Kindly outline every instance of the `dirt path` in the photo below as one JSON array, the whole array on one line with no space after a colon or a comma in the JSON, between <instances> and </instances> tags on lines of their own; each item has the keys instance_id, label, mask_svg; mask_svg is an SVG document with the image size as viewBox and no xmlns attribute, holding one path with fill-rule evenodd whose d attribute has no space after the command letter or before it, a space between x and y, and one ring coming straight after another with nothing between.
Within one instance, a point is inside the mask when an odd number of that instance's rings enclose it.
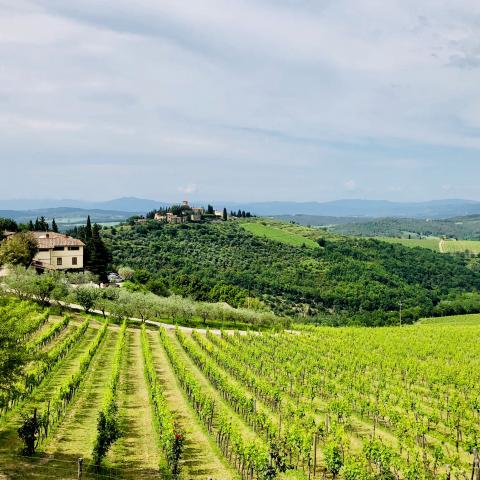
<instances>
[{"instance_id":1,"label":"dirt path","mask_svg":"<svg viewBox=\"0 0 480 480\"><path fill-rule=\"evenodd\" d=\"M144 375L143 362L140 339L140 330L130 329L127 336L126 345L119 392L119 408L120 422L123 435L113 446L107 457L107 463L120 471L123 478L153 478L158 477L159 471L160 454L155 432L147 387Z\"/></svg>"},{"instance_id":2,"label":"dirt path","mask_svg":"<svg viewBox=\"0 0 480 480\"><path fill-rule=\"evenodd\" d=\"M148 334L157 373L163 387L163 391L173 413L186 433L186 442L182 467L182 478L203 480L209 478L220 480L237 478L237 476L228 466L216 444L208 435L185 398L178 383L160 342L158 332L152 331Z\"/></svg>"},{"instance_id":3,"label":"dirt path","mask_svg":"<svg viewBox=\"0 0 480 480\"><path fill-rule=\"evenodd\" d=\"M85 378L74 402L61 425L44 450L58 459L66 455L76 457L82 457L90 460L93 446L96 436L96 427L98 411L102 406L104 390L108 385L112 357L118 333L109 328L107 335L92 361Z\"/></svg>"}]
</instances>

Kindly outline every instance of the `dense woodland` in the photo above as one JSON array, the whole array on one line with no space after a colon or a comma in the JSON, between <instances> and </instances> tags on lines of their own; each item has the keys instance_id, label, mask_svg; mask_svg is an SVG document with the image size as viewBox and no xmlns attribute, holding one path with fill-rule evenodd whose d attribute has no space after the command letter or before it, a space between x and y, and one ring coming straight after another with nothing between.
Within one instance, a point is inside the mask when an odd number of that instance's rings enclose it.
<instances>
[{"instance_id":1,"label":"dense woodland","mask_svg":"<svg viewBox=\"0 0 480 480\"><path fill-rule=\"evenodd\" d=\"M296 247L254 236L233 222L212 224L166 225L154 222L143 225L103 231L103 238L111 254L114 266L127 265L135 269L145 269L167 285L173 292L200 300L226 301L234 304L230 297L254 296L268 304L276 313L300 316L313 319L333 314L337 316L348 315L350 322L369 324L393 323L398 321L399 303L403 303L403 319L408 322L435 313L441 301L447 298L454 303L460 292L477 291L480 287L480 274L467 268L465 259L442 255L423 249L413 249L369 239L337 238L319 239L320 248ZM214 293L220 290L225 295L221 298Z\"/></svg>"}]
</instances>

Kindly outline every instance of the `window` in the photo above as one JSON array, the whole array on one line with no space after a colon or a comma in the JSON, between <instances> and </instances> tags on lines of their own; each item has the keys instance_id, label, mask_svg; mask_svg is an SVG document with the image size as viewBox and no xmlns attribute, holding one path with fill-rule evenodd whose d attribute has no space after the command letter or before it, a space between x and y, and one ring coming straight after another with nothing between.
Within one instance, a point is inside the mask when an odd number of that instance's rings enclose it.
<instances>
[{"instance_id":1,"label":"window","mask_svg":"<svg viewBox=\"0 0 480 480\"><path fill-rule=\"evenodd\" d=\"M62 246L55 246L54 249L56 251L64 251L64 247Z\"/></svg>"},{"instance_id":2,"label":"window","mask_svg":"<svg viewBox=\"0 0 480 480\"><path fill-rule=\"evenodd\" d=\"M79 250L79 246L69 246L68 249L70 251L75 251Z\"/></svg>"},{"instance_id":3,"label":"window","mask_svg":"<svg viewBox=\"0 0 480 480\"><path fill-rule=\"evenodd\" d=\"M77 265L77 257L72 257L72 265Z\"/></svg>"},{"instance_id":4,"label":"window","mask_svg":"<svg viewBox=\"0 0 480 480\"><path fill-rule=\"evenodd\" d=\"M57 266L62 266L62 258L57 258Z\"/></svg>"},{"instance_id":5,"label":"window","mask_svg":"<svg viewBox=\"0 0 480 480\"><path fill-rule=\"evenodd\" d=\"M50 250L47 248L39 248L39 252L47 252Z\"/></svg>"}]
</instances>

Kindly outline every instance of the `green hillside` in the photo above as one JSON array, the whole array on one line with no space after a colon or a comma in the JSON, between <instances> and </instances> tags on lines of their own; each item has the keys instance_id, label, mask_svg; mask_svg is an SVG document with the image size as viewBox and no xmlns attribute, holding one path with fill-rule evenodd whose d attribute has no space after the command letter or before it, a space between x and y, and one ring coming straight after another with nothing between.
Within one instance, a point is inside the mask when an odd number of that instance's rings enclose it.
<instances>
[{"instance_id":1,"label":"green hillside","mask_svg":"<svg viewBox=\"0 0 480 480\"><path fill-rule=\"evenodd\" d=\"M242 228L251 233L257 236L263 237L272 240L295 246L302 246L304 245L313 248L317 248L319 247L318 243L313 240L294 231L291 231L281 226L286 224L274 223L267 224L266 222L246 222L241 224ZM297 228L301 230L301 227Z\"/></svg>"},{"instance_id":2,"label":"green hillside","mask_svg":"<svg viewBox=\"0 0 480 480\"><path fill-rule=\"evenodd\" d=\"M288 236L289 243L272 239L273 226L268 229L270 237L254 235L237 222L173 225L150 222L144 225L117 229L113 235L109 230L104 231L105 241L112 254L114 266L126 265L136 269L145 269L166 283L173 292L200 300L226 301L234 304L238 297L254 296L266 302L276 313L313 318L317 315L334 314L348 317L348 321L366 324L379 324L397 321L400 300L404 306L404 317L406 321L433 314L435 305L444 297L454 298L458 292L480 289L480 274L467 269L466 260L444 255L425 249L413 249L372 239L358 239L345 237L323 238L321 231L311 229L322 245L312 249L302 237L302 245L291 245L293 236ZM285 239L287 235L275 233Z\"/></svg>"}]
</instances>

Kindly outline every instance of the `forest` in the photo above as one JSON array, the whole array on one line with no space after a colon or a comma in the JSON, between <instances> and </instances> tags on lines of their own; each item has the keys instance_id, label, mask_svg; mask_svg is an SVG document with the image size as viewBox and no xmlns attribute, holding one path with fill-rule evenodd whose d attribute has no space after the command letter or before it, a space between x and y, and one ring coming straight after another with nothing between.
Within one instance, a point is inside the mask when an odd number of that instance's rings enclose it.
<instances>
[{"instance_id":1,"label":"forest","mask_svg":"<svg viewBox=\"0 0 480 480\"><path fill-rule=\"evenodd\" d=\"M468 268L466 258L447 256L424 249L412 249L371 239L326 236L317 238L319 248L291 245L254 235L233 221L211 224L165 225L154 221L143 225L102 230L103 239L112 257L114 267L125 265L135 269L143 269L166 284L175 293L202 301L212 299L212 292L224 291L223 301L231 302L230 296L242 295L257 298L267 304L275 313L313 320L332 315L348 317L348 322L372 325L397 323L400 301L403 306L403 321L411 322L421 317L436 314L436 307L445 299L452 301L461 294L478 291L480 284L480 274Z\"/></svg>"}]
</instances>

